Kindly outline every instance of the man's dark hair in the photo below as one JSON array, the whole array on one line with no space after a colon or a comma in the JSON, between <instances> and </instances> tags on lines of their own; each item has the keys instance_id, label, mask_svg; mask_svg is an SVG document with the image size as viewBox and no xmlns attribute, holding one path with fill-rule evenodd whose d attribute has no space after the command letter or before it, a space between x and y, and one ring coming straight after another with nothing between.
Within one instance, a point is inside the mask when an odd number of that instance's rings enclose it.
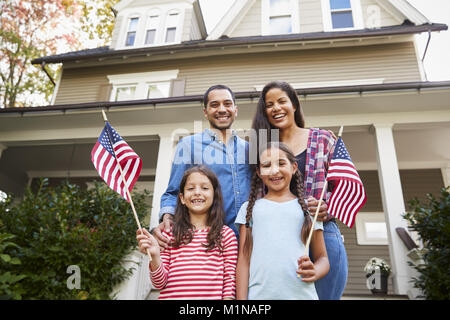
<instances>
[{"instance_id":1,"label":"man's dark hair","mask_svg":"<svg viewBox=\"0 0 450 320\"><path fill-rule=\"evenodd\" d=\"M208 103L208 97L210 92L214 90L228 90L230 93L232 97L233 103L235 103L235 96L232 90L228 87L224 85L219 84L217 85L211 86L205 93L203 99L203 104L204 108L206 108Z\"/></svg>"}]
</instances>

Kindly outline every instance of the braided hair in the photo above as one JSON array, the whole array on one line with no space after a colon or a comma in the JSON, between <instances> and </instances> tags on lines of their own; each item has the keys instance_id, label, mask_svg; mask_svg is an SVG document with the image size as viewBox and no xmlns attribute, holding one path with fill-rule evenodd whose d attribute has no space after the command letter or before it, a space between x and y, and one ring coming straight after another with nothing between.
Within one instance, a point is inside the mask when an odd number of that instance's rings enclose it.
<instances>
[{"instance_id":1,"label":"braided hair","mask_svg":"<svg viewBox=\"0 0 450 320\"><path fill-rule=\"evenodd\" d=\"M290 191L297 197L299 205L301 206L304 216L304 220L300 236L303 243L306 244L307 238L312 226L312 222L310 218L310 214L305 200L302 175L297 168L292 177L290 184ZM253 208L257 199L263 195L263 183L256 170L252 177L246 216L246 224L247 234L244 244L244 254L249 256L252 248L252 240L250 224L252 217ZM290 163L292 164L296 162L295 156L286 144L279 142L269 142L267 146L261 149L258 155L257 162L257 170L259 170L260 164L260 157L263 152L269 149L279 149L285 153Z\"/></svg>"}]
</instances>

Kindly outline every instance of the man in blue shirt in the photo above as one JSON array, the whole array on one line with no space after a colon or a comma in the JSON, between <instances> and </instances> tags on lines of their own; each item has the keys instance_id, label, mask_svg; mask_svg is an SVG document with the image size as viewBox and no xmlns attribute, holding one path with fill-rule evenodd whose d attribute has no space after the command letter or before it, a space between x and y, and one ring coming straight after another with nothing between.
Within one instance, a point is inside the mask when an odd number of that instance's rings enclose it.
<instances>
[{"instance_id":1,"label":"man in blue shirt","mask_svg":"<svg viewBox=\"0 0 450 320\"><path fill-rule=\"evenodd\" d=\"M234 225L234 221L241 206L248 198L250 189L251 173L248 163L248 143L237 136L235 131L231 130L232 123L237 115L237 108L234 94L228 86L220 85L211 86L205 93L203 101L204 105L203 110L205 118L209 121L210 127L202 132L181 139L177 146L171 172L170 178L166 192L162 195L159 216L160 225L153 229L152 233L157 239L161 247L166 248L169 240L162 236L161 231L169 229L172 223L179 191L179 185L185 170L197 164L203 164L210 168L217 176L220 182L224 201L225 219L225 224L232 228L238 238L238 231Z\"/></svg>"}]
</instances>

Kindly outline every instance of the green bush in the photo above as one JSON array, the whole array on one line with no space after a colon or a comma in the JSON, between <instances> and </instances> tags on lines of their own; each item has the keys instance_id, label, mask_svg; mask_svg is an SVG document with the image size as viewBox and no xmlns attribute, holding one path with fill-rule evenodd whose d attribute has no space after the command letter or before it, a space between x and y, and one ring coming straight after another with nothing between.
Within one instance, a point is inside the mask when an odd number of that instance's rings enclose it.
<instances>
[{"instance_id":1,"label":"green bush","mask_svg":"<svg viewBox=\"0 0 450 320\"><path fill-rule=\"evenodd\" d=\"M21 299L21 295L22 291L20 287L19 282L27 276L15 274L13 270L15 266L21 264L21 261L11 253L11 248L19 248L19 246L11 241L16 237L10 234L4 233L0 233L0 300ZM0 219L0 225L2 224Z\"/></svg>"},{"instance_id":2,"label":"green bush","mask_svg":"<svg viewBox=\"0 0 450 320\"><path fill-rule=\"evenodd\" d=\"M129 203L123 199L103 182L94 182L94 187L86 191L77 186L66 182L54 188L49 188L47 179L42 179L37 192L33 192L28 188L22 201L15 204L10 196L0 206L0 217L3 221L0 231L15 236L14 240L18 247L12 248L13 253L22 263L14 266L14 272L26 276L18 284L22 299L109 299L114 286L128 277L132 273L121 265L122 259L136 247L136 223ZM66 271L71 264L80 267L81 285L80 289L67 289L68 278L72 275ZM149 206L144 202L149 193L141 194L133 193L133 201L140 220L148 212ZM9 270L0 270L0 275Z\"/></svg>"},{"instance_id":3,"label":"green bush","mask_svg":"<svg viewBox=\"0 0 450 320\"><path fill-rule=\"evenodd\" d=\"M410 224L410 228L418 233L423 243L422 258L425 263L417 265L410 264L419 272L420 276L413 279L414 286L422 291L426 299L433 300L446 300L450 299L450 199L449 188L442 188L441 191L440 199L436 199L430 194L427 195L427 203L422 205L417 198L409 202L412 211L403 216Z\"/></svg>"}]
</instances>

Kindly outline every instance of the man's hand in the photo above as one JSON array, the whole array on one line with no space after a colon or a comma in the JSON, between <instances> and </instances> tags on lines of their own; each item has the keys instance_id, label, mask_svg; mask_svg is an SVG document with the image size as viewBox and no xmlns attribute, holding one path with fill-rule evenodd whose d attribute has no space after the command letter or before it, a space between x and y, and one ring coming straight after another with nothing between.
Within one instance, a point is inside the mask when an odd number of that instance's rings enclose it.
<instances>
[{"instance_id":1,"label":"man's hand","mask_svg":"<svg viewBox=\"0 0 450 320\"><path fill-rule=\"evenodd\" d=\"M322 221L322 222L326 220L328 215L328 210L327 212L328 207L325 201L323 199L318 213L317 221ZM313 197L311 195L307 200L307 205L311 215L313 218L316 212L319 201Z\"/></svg>"},{"instance_id":2,"label":"man's hand","mask_svg":"<svg viewBox=\"0 0 450 320\"><path fill-rule=\"evenodd\" d=\"M163 220L157 227L153 229L152 234L156 239L161 249L161 251L163 251L168 248L169 242L169 240L164 236L162 234L163 231L170 232L173 222L173 216L170 214L165 214L164 213Z\"/></svg>"}]
</instances>

